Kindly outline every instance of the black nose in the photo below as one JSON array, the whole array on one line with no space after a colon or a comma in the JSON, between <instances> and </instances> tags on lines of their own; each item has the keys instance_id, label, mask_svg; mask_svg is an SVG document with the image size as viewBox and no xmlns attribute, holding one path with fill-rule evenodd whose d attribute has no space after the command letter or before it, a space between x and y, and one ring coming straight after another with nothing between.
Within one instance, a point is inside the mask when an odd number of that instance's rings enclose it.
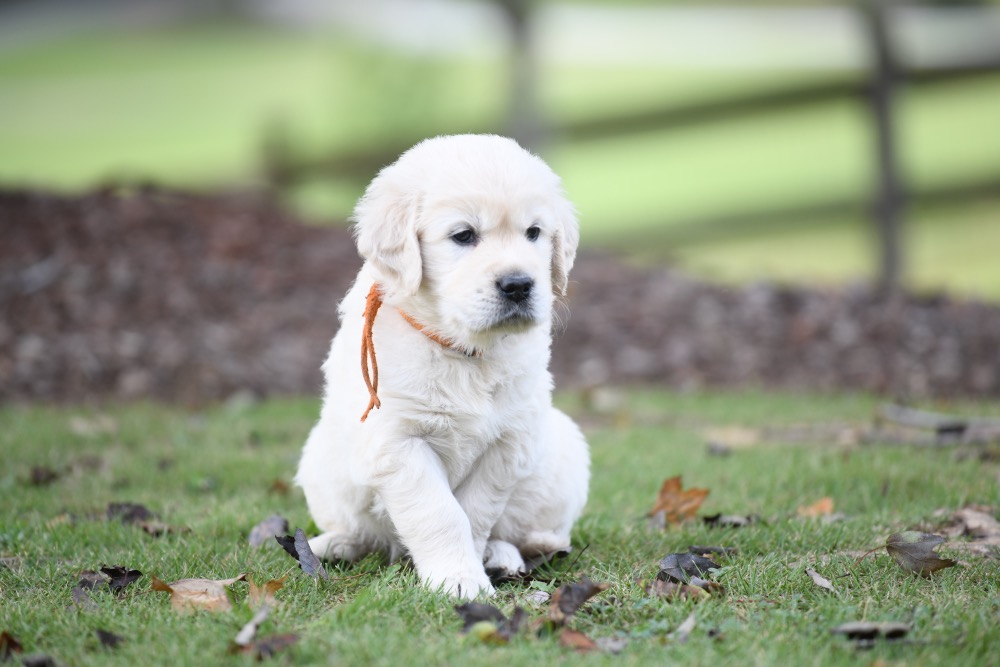
<instances>
[{"instance_id":1,"label":"black nose","mask_svg":"<svg viewBox=\"0 0 1000 667\"><path fill-rule=\"evenodd\" d=\"M516 303L520 303L529 298L534 282L530 277L523 274L512 274L499 278L496 283L497 287L504 297Z\"/></svg>"}]
</instances>

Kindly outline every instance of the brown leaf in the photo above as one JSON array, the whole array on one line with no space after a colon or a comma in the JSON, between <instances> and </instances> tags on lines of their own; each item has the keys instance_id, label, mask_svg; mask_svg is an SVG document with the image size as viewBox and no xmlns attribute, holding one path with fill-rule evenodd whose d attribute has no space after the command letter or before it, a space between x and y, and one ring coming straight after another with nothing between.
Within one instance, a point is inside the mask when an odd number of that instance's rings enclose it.
<instances>
[{"instance_id":1,"label":"brown leaf","mask_svg":"<svg viewBox=\"0 0 1000 667\"><path fill-rule=\"evenodd\" d=\"M123 642L124 638L114 633L99 628L94 630L102 647L111 648L117 648L119 644Z\"/></svg>"},{"instance_id":2,"label":"brown leaf","mask_svg":"<svg viewBox=\"0 0 1000 667\"><path fill-rule=\"evenodd\" d=\"M905 570L926 577L939 570L957 565L956 561L941 557L933 550L946 539L942 536L914 531L903 531L889 536L885 546L886 550L896 563Z\"/></svg>"},{"instance_id":3,"label":"brown leaf","mask_svg":"<svg viewBox=\"0 0 1000 667\"><path fill-rule=\"evenodd\" d=\"M111 591L120 597L124 593L124 589L142 576L140 571L127 568L123 566L115 566L111 567L102 567L100 571L109 577L107 584ZM80 580L82 585L83 579Z\"/></svg>"},{"instance_id":4,"label":"brown leaf","mask_svg":"<svg viewBox=\"0 0 1000 667\"><path fill-rule=\"evenodd\" d=\"M288 530L288 524L287 520L279 515L275 514L263 520L252 529L249 535L249 542L252 547L256 548L261 546L266 543L270 543L273 545L272 539L277 536L286 534Z\"/></svg>"},{"instance_id":5,"label":"brown leaf","mask_svg":"<svg viewBox=\"0 0 1000 667\"><path fill-rule=\"evenodd\" d=\"M750 515L738 515L718 513L714 515L708 515L703 517L703 522L710 527L723 528L723 527L736 528L747 526L755 522L757 517Z\"/></svg>"},{"instance_id":6,"label":"brown leaf","mask_svg":"<svg viewBox=\"0 0 1000 667\"><path fill-rule=\"evenodd\" d=\"M548 617L555 624L561 626L588 600L596 594L609 588L609 583L596 583L585 577L578 583L564 585L555 592L551 598Z\"/></svg>"},{"instance_id":7,"label":"brown leaf","mask_svg":"<svg viewBox=\"0 0 1000 667\"><path fill-rule=\"evenodd\" d=\"M171 607L178 611L201 609L212 611L228 611L232 609L232 604L228 596L226 587L244 579L248 576L244 573L234 578L221 580L214 580L198 578L184 579L169 583L165 583L154 576L152 584L152 590L171 593Z\"/></svg>"},{"instance_id":8,"label":"brown leaf","mask_svg":"<svg viewBox=\"0 0 1000 667\"><path fill-rule=\"evenodd\" d=\"M24 651L21 643L12 635L4 630L0 635L0 662L5 662L14 658L14 654L20 654Z\"/></svg>"},{"instance_id":9,"label":"brown leaf","mask_svg":"<svg viewBox=\"0 0 1000 667\"><path fill-rule=\"evenodd\" d=\"M803 505L797 508L797 515L804 518L815 518L832 515L834 508L834 502L831 497L826 496L809 505Z\"/></svg>"},{"instance_id":10,"label":"brown leaf","mask_svg":"<svg viewBox=\"0 0 1000 667\"><path fill-rule=\"evenodd\" d=\"M566 648L570 648L582 653L600 650L600 647L592 640L583 633L573 629L563 627L559 636L559 644Z\"/></svg>"},{"instance_id":11,"label":"brown leaf","mask_svg":"<svg viewBox=\"0 0 1000 667\"><path fill-rule=\"evenodd\" d=\"M831 592L835 593L837 592L833 587L830 581L812 569L806 569L806 573L818 587L822 588Z\"/></svg>"},{"instance_id":12,"label":"brown leaf","mask_svg":"<svg viewBox=\"0 0 1000 667\"><path fill-rule=\"evenodd\" d=\"M849 639L862 642L871 642L879 638L893 640L905 637L911 628L909 624L894 622L886 622L878 623L857 621L845 623L830 630L835 634L843 634Z\"/></svg>"},{"instance_id":13,"label":"brown leaf","mask_svg":"<svg viewBox=\"0 0 1000 667\"><path fill-rule=\"evenodd\" d=\"M46 466L35 466L31 468L28 481L31 486L48 486L59 479L60 473Z\"/></svg>"},{"instance_id":14,"label":"brown leaf","mask_svg":"<svg viewBox=\"0 0 1000 667\"><path fill-rule=\"evenodd\" d=\"M646 589L649 594L669 600L685 599L696 600L706 599L711 597L710 593L705 589L698 586L682 583L670 580L656 579Z\"/></svg>"},{"instance_id":15,"label":"brown leaf","mask_svg":"<svg viewBox=\"0 0 1000 667\"><path fill-rule=\"evenodd\" d=\"M287 575L277 580L270 580L258 587L252 578L248 578L249 586L248 600L251 607L255 608L263 605L267 605L273 607L277 605L276 592L283 588Z\"/></svg>"},{"instance_id":16,"label":"brown leaf","mask_svg":"<svg viewBox=\"0 0 1000 667\"><path fill-rule=\"evenodd\" d=\"M108 505L106 512L106 516L108 520L119 520L125 524L135 524L156 519L156 515L142 504L127 502L116 503L114 502Z\"/></svg>"},{"instance_id":17,"label":"brown leaf","mask_svg":"<svg viewBox=\"0 0 1000 667\"><path fill-rule=\"evenodd\" d=\"M677 524L694 518L704 500L709 493L709 489L691 488L683 490L681 476L680 475L667 479L663 482L656 501L649 515L655 525L664 526Z\"/></svg>"},{"instance_id":18,"label":"brown leaf","mask_svg":"<svg viewBox=\"0 0 1000 667\"><path fill-rule=\"evenodd\" d=\"M288 482L280 478L274 480L269 488L269 492L278 495L287 496L291 490ZM286 527L285 531L287 531Z\"/></svg>"}]
</instances>

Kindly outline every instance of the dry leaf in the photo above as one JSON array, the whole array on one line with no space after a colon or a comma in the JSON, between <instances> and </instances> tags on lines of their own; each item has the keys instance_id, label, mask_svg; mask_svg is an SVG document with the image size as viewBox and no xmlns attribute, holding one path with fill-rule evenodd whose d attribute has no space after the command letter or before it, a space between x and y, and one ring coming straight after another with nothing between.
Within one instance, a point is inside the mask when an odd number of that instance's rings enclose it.
<instances>
[{"instance_id":1,"label":"dry leaf","mask_svg":"<svg viewBox=\"0 0 1000 667\"><path fill-rule=\"evenodd\" d=\"M112 632L101 629L96 629L95 632L101 645L107 648L117 648L119 644L123 642L124 638Z\"/></svg>"},{"instance_id":2,"label":"dry leaf","mask_svg":"<svg viewBox=\"0 0 1000 667\"><path fill-rule=\"evenodd\" d=\"M756 521L757 517L750 515L736 515L719 513L714 515L708 515L703 517L703 522L707 525L713 527L726 527L737 528L749 525Z\"/></svg>"},{"instance_id":3,"label":"dry leaf","mask_svg":"<svg viewBox=\"0 0 1000 667\"><path fill-rule=\"evenodd\" d=\"M140 571L131 569L121 566L114 566L112 567L102 567L101 572L105 574L110 579L107 583L109 588L112 592L120 597L123 593L125 588L142 576ZM81 579L81 584L83 583L83 579Z\"/></svg>"},{"instance_id":4,"label":"dry leaf","mask_svg":"<svg viewBox=\"0 0 1000 667\"><path fill-rule=\"evenodd\" d=\"M670 580L656 579L646 589L647 593L659 597L670 600L684 599L699 600L707 599L711 597L710 593L705 589L698 586L678 582Z\"/></svg>"},{"instance_id":5,"label":"dry leaf","mask_svg":"<svg viewBox=\"0 0 1000 667\"><path fill-rule=\"evenodd\" d=\"M251 607L254 608L264 605L272 607L277 606L276 592L282 588L287 577L287 575L277 580L269 580L262 586L258 587L252 578L248 578L249 587L248 600Z\"/></svg>"},{"instance_id":6,"label":"dry leaf","mask_svg":"<svg viewBox=\"0 0 1000 667\"><path fill-rule=\"evenodd\" d=\"M907 531L890 535L885 546L888 553L899 566L908 571L927 577L936 571L956 565L956 561L940 557L933 549L946 540L942 536L914 531Z\"/></svg>"},{"instance_id":7,"label":"dry leaf","mask_svg":"<svg viewBox=\"0 0 1000 667\"><path fill-rule=\"evenodd\" d=\"M566 648L570 648L582 653L600 650L600 647L592 640L583 633L569 628L563 628L560 633L559 638L560 645Z\"/></svg>"},{"instance_id":8,"label":"dry leaf","mask_svg":"<svg viewBox=\"0 0 1000 667\"><path fill-rule=\"evenodd\" d=\"M727 446L731 448L740 448L749 447L758 444L761 439L761 433L759 429L739 426L724 426L706 429L702 434L707 442L719 444Z\"/></svg>"},{"instance_id":9,"label":"dry leaf","mask_svg":"<svg viewBox=\"0 0 1000 667\"><path fill-rule=\"evenodd\" d=\"M35 466L30 469L28 483L32 486L48 486L59 479L60 473L46 466Z\"/></svg>"},{"instance_id":10,"label":"dry leaf","mask_svg":"<svg viewBox=\"0 0 1000 667\"><path fill-rule=\"evenodd\" d=\"M469 635L484 643L499 644L504 644L519 631L521 625L526 615L522 608L516 607L510 619L506 618L500 610L488 604L469 602L453 607L463 621L463 634Z\"/></svg>"},{"instance_id":11,"label":"dry leaf","mask_svg":"<svg viewBox=\"0 0 1000 667\"><path fill-rule=\"evenodd\" d=\"M812 569L806 569L806 573L818 587L822 588L831 592L836 593L837 591L833 588L832 584L829 580L822 576Z\"/></svg>"},{"instance_id":12,"label":"dry leaf","mask_svg":"<svg viewBox=\"0 0 1000 667\"><path fill-rule=\"evenodd\" d=\"M886 622L878 623L858 621L845 623L831 630L835 634L843 634L849 639L861 642L871 642L879 638L891 640L899 639L906 636L911 628L909 624L894 622Z\"/></svg>"},{"instance_id":13,"label":"dry leaf","mask_svg":"<svg viewBox=\"0 0 1000 667\"><path fill-rule=\"evenodd\" d=\"M232 604L228 596L226 587L246 578L245 572L234 578L221 580L215 580L196 578L184 579L169 583L165 583L154 576L152 586L153 590L171 593L172 607L176 610L204 609L210 611L228 611L232 609Z\"/></svg>"},{"instance_id":14,"label":"dry leaf","mask_svg":"<svg viewBox=\"0 0 1000 667\"><path fill-rule=\"evenodd\" d=\"M298 527L293 535L275 536L275 540L294 558L299 562L301 568L306 574L315 578L329 578L322 564L312 551L305 536L304 531Z\"/></svg>"},{"instance_id":15,"label":"dry leaf","mask_svg":"<svg viewBox=\"0 0 1000 667\"><path fill-rule=\"evenodd\" d=\"M23 650L21 643L12 635L4 630L0 635L0 663L6 662L13 659L16 654L21 654Z\"/></svg>"},{"instance_id":16,"label":"dry leaf","mask_svg":"<svg viewBox=\"0 0 1000 667\"><path fill-rule=\"evenodd\" d=\"M108 520L113 520L117 519L126 524L135 524L146 521L149 521L157 518L155 514L142 504L127 502L120 503L109 503L105 513Z\"/></svg>"},{"instance_id":17,"label":"dry leaf","mask_svg":"<svg viewBox=\"0 0 1000 667\"><path fill-rule=\"evenodd\" d=\"M588 600L596 594L609 588L609 583L595 583L585 576L579 583L564 585L555 592L551 599L548 618L556 625L561 626Z\"/></svg>"},{"instance_id":18,"label":"dry leaf","mask_svg":"<svg viewBox=\"0 0 1000 667\"><path fill-rule=\"evenodd\" d=\"M828 496L820 499L809 505L803 505L797 508L797 515L804 518L817 518L823 516L828 516L832 514L834 510L834 502L832 498Z\"/></svg>"},{"instance_id":19,"label":"dry leaf","mask_svg":"<svg viewBox=\"0 0 1000 667\"><path fill-rule=\"evenodd\" d=\"M663 482L656 501L649 515L653 524L662 527L679 523L694 518L704 500L709 493L709 489L691 488L682 490L682 479L680 475L667 479Z\"/></svg>"},{"instance_id":20,"label":"dry leaf","mask_svg":"<svg viewBox=\"0 0 1000 667\"><path fill-rule=\"evenodd\" d=\"M249 535L249 542L252 547L256 548L261 546L265 543L269 543L275 537L286 534L288 530L288 524L287 520L279 515L275 514L265 519L256 525L251 531Z\"/></svg>"},{"instance_id":21,"label":"dry leaf","mask_svg":"<svg viewBox=\"0 0 1000 667\"><path fill-rule=\"evenodd\" d=\"M691 577L703 575L713 569L719 569L719 565L710 559L687 552L669 554L659 561L658 579L666 579L686 584L690 582Z\"/></svg>"}]
</instances>

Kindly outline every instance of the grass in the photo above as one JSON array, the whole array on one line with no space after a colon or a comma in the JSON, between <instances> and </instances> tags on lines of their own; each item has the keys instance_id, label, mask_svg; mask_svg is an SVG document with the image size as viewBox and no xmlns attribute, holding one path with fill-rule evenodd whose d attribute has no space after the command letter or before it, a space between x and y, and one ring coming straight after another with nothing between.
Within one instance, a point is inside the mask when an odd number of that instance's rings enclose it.
<instances>
[{"instance_id":1,"label":"grass","mask_svg":"<svg viewBox=\"0 0 1000 667\"><path fill-rule=\"evenodd\" d=\"M846 578L855 552L877 546L892 532L916 526L932 528L936 509L954 510L968 503L1000 505L996 463L958 457L954 450L835 444L817 426L815 442L774 442L762 428L794 424L861 426L869 420L877 400L865 395L795 395L760 392L677 394L644 390L623 393L615 418L587 410L579 396L565 395L560 401L586 425L594 456L590 503L573 536L580 558L556 566L554 582L534 584L547 590L585 575L612 584L570 623L593 637L623 636L629 641L622 655L577 655L549 638L520 635L508 646L490 646L462 636L450 601L420 588L413 573L374 557L334 569L335 580L317 587L279 548L250 549L245 537L256 523L275 511L303 528L310 522L300 492L274 493L274 480L290 480L300 447L318 411L314 400L274 400L252 406L225 406L194 412L154 405L108 406L99 412L112 419L102 431L92 408L6 407L0 413L5 467L0 476L0 555L17 559L10 567L0 566L0 628L20 639L28 653L47 653L65 664L238 664L249 660L225 654L229 642L252 614L245 605L246 583L233 585L234 612L173 613L165 594L149 592L151 574L167 581L188 577L228 578L247 571L258 582L289 574L279 607L262 628L262 634L293 632L301 636L285 658L293 664L429 664L749 664L852 665L880 660L911 665L956 664L997 665L998 561L963 555L964 563L927 581L905 574L883 554L871 556ZM717 576L728 594L701 603L651 599L636 581L655 577L659 558L693 544L718 544L740 549ZM763 520L744 529L712 529L696 522L662 532L649 530L644 518L664 477L683 474L686 485L712 489L701 513L759 514ZM85 613L72 608L70 592L81 570L123 564L145 573L123 599L95 593L96 609ZM881 644L863 654L828 630L851 620L912 622L910 641ZM185 532L154 538L133 527L103 519L104 509L112 501L142 502ZM735 448L728 457L710 456L705 446L705 428L735 427L758 435L759 444ZM796 507L830 495L846 519L827 523L796 519ZM527 606L527 584L502 585L497 604L508 613L515 603ZM64 473L48 487L26 483L31 466L47 466ZM693 610L698 623L687 644L669 641L671 633ZM837 596L818 590L803 572L813 566L837 586ZM127 637L116 650L100 648L93 633L98 627ZM956 403L946 409L997 414L997 406Z\"/></svg>"}]
</instances>

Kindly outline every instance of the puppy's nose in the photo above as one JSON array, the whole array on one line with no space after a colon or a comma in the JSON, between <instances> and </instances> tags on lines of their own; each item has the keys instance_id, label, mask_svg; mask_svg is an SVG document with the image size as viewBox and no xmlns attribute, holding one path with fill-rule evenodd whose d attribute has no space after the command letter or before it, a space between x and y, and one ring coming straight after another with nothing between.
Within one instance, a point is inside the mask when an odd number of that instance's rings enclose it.
<instances>
[{"instance_id":1,"label":"puppy's nose","mask_svg":"<svg viewBox=\"0 0 1000 667\"><path fill-rule=\"evenodd\" d=\"M516 303L520 303L528 299L534 283L533 279L526 275L522 274L511 274L502 277L496 281L497 287L504 297Z\"/></svg>"}]
</instances>

